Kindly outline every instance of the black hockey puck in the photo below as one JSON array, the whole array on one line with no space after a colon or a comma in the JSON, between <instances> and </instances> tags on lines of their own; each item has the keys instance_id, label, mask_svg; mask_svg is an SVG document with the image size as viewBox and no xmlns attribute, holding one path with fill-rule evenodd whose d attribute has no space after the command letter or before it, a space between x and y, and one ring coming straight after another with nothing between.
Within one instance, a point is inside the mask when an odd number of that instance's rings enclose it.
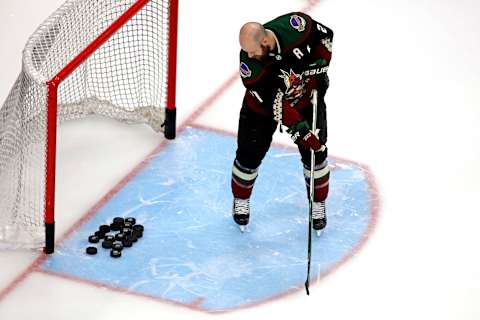
<instances>
[{"instance_id":1,"label":"black hockey puck","mask_svg":"<svg viewBox=\"0 0 480 320\"><path fill-rule=\"evenodd\" d=\"M125 237L125 235L124 234L120 232L120 233L115 234L115 240L122 241Z\"/></svg>"},{"instance_id":2,"label":"black hockey puck","mask_svg":"<svg viewBox=\"0 0 480 320\"><path fill-rule=\"evenodd\" d=\"M106 235L105 238L105 240L113 242L115 240L115 236L113 235Z\"/></svg>"},{"instance_id":3,"label":"black hockey puck","mask_svg":"<svg viewBox=\"0 0 480 320\"><path fill-rule=\"evenodd\" d=\"M118 225L118 224L113 223L109 225L111 226L110 227L111 231L119 231L122 227L122 225Z\"/></svg>"},{"instance_id":4,"label":"black hockey puck","mask_svg":"<svg viewBox=\"0 0 480 320\"><path fill-rule=\"evenodd\" d=\"M100 239L99 238L97 235L92 235L88 237L89 244L90 243L98 243Z\"/></svg>"},{"instance_id":5,"label":"black hockey puck","mask_svg":"<svg viewBox=\"0 0 480 320\"><path fill-rule=\"evenodd\" d=\"M123 247L127 248L132 247L132 241L129 239L123 239L122 241Z\"/></svg>"},{"instance_id":6,"label":"black hockey puck","mask_svg":"<svg viewBox=\"0 0 480 320\"><path fill-rule=\"evenodd\" d=\"M112 245L112 249L120 251L123 249L123 244L120 242L114 242Z\"/></svg>"},{"instance_id":7,"label":"black hockey puck","mask_svg":"<svg viewBox=\"0 0 480 320\"><path fill-rule=\"evenodd\" d=\"M125 228L122 228L121 232L125 234L126 235L131 235L132 231L132 229L127 228L123 227Z\"/></svg>"},{"instance_id":8,"label":"black hockey puck","mask_svg":"<svg viewBox=\"0 0 480 320\"><path fill-rule=\"evenodd\" d=\"M139 231L133 231L132 234L132 236L135 236L139 239L143 237L143 232Z\"/></svg>"},{"instance_id":9,"label":"black hockey puck","mask_svg":"<svg viewBox=\"0 0 480 320\"><path fill-rule=\"evenodd\" d=\"M137 242L138 239L137 236L132 234L132 235L129 236L129 240L133 242L133 243Z\"/></svg>"},{"instance_id":10,"label":"black hockey puck","mask_svg":"<svg viewBox=\"0 0 480 320\"><path fill-rule=\"evenodd\" d=\"M131 224L131 225L135 225L136 223L136 219L132 217L127 217L127 219L126 217L124 221L125 223L127 222Z\"/></svg>"},{"instance_id":11,"label":"black hockey puck","mask_svg":"<svg viewBox=\"0 0 480 320\"><path fill-rule=\"evenodd\" d=\"M120 217L116 217L113 219L113 223L119 225L123 225L124 223L124 218Z\"/></svg>"},{"instance_id":12,"label":"black hockey puck","mask_svg":"<svg viewBox=\"0 0 480 320\"><path fill-rule=\"evenodd\" d=\"M112 247L113 241L104 240L102 243L102 247L108 249Z\"/></svg>"},{"instance_id":13,"label":"black hockey puck","mask_svg":"<svg viewBox=\"0 0 480 320\"><path fill-rule=\"evenodd\" d=\"M86 249L86 253L90 255L93 255L97 254L97 248L95 247L87 247Z\"/></svg>"},{"instance_id":14,"label":"black hockey puck","mask_svg":"<svg viewBox=\"0 0 480 320\"><path fill-rule=\"evenodd\" d=\"M132 223L125 221L124 226L124 228L132 229L133 225Z\"/></svg>"},{"instance_id":15,"label":"black hockey puck","mask_svg":"<svg viewBox=\"0 0 480 320\"><path fill-rule=\"evenodd\" d=\"M105 234L111 231L111 229L109 225L102 225L99 227L99 231L104 233Z\"/></svg>"},{"instance_id":16,"label":"black hockey puck","mask_svg":"<svg viewBox=\"0 0 480 320\"><path fill-rule=\"evenodd\" d=\"M110 256L114 258L118 258L121 257L121 251L113 249L112 249L110 253Z\"/></svg>"},{"instance_id":17,"label":"black hockey puck","mask_svg":"<svg viewBox=\"0 0 480 320\"><path fill-rule=\"evenodd\" d=\"M135 231L139 231L143 232L144 230L144 229L143 225L137 224L139 225L135 225L131 228Z\"/></svg>"},{"instance_id":18,"label":"black hockey puck","mask_svg":"<svg viewBox=\"0 0 480 320\"><path fill-rule=\"evenodd\" d=\"M93 234L96 236L100 239L104 239L105 237L105 233L100 231L97 231Z\"/></svg>"}]
</instances>

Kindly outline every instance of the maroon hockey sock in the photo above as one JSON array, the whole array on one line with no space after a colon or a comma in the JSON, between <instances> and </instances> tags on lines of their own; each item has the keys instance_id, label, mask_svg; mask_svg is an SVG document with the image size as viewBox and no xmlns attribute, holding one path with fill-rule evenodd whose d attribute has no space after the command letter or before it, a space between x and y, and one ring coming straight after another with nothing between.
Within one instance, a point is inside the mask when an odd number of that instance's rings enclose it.
<instances>
[{"instance_id":1,"label":"maroon hockey sock","mask_svg":"<svg viewBox=\"0 0 480 320\"><path fill-rule=\"evenodd\" d=\"M236 159L233 164L232 173L232 179L231 183L232 191L234 198L246 199L250 198L253 188L255 180L258 175L258 169L249 169L242 166Z\"/></svg>"},{"instance_id":2,"label":"maroon hockey sock","mask_svg":"<svg viewBox=\"0 0 480 320\"><path fill-rule=\"evenodd\" d=\"M325 177L320 179L315 179L314 184L314 202L318 202L323 201L327 198L329 189L329 175Z\"/></svg>"},{"instance_id":3,"label":"maroon hockey sock","mask_svg":"<svg viewBox=\"0 0 480 320\"><path fill-rule=\"evenodd\" d=\"M314 173L314 202L318 202L326 200L329 190L329 169L326 161L320 165L316 166ZM310 172L308 169L304 169L305 180L306 182L307 192L309 195L310 181Z\"/></svg>"}]
</instances>

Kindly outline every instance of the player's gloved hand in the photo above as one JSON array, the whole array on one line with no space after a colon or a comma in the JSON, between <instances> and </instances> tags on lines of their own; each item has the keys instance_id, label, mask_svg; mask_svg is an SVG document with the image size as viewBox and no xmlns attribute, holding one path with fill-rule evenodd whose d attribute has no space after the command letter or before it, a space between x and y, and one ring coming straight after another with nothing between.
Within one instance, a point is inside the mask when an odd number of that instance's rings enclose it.
<instances>
[{"instance_id":1,"label":"player's gloved hand","mask_svg":"<svg viewBox=\"0 0 480 320\"><path fill-rule=\"evenodd\" d=\"M325 147L312 131L310 129L308 124L306 120L304 120L294 125L290 126L287 132L291 134L292 140L297 144L307 149L311 149L316 152L325 150Z\"/></svg>"}]
</instances>

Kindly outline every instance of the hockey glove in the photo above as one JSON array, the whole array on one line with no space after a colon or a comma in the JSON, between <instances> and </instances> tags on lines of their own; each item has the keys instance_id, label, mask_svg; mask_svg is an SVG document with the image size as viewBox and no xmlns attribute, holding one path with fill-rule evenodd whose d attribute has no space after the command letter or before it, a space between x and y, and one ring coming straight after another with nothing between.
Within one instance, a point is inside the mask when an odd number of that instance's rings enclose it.
<instances>
[{"instance_id":1,"label":"hockey glove","mask_svg":"<svg viewBox=\"0 0 480 320\"><path fill-rule=\"evenodd\" d=\"M306 120L304 120L294 125L290 126L287 132L291 135L293 142L307 149L311 149L316 152L325 150L325 147L316 136L310 129L308 124Z\"/></svg>"},{"instance_id":2,"label":"hockey glove","mask_svg":"<svg viewBox=\"0 0 480 320\"><path fill-rule=\"evenodd\" d=\"M284 93L280 90L278 90L277 94L274 101L274 119L281 124L289 127L303 120L303 118L297 110L293 107L290 104L284 97Z\"/></svg>"}]
</instances>

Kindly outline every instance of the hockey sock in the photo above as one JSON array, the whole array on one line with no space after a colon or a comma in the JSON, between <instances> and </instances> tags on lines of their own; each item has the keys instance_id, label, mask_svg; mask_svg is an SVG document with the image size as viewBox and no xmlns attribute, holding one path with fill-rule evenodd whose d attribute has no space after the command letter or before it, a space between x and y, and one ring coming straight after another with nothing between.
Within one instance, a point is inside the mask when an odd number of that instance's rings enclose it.
<instances>
[{"instance_id":1,"label":"hockey sock","mask_svg":"<svg viewBox=\"0 0 480 320\"><path fill-rule=\"evenodd\" d=\"M314 171L314 202L318 202L323 201L327 198L329 189L329 174L330 174L327 160L320 164L315 166ZM307 195L310 185L310 168L304 165L304 174L306 183L307 191Z\"/></svg>"},{"instance_id":2,"label":"hockey sock","mask_svg":"<svg viewBox=\"0 0 480 320\"><path fill-rule=\"evenodd\" d=\"M246 199L250 198L255 180L258 175L258 168L252 169L247 168L242 166L236 159L233 164L232 173L232 180L231 182L232 192L235 198Z\"/></svg>"}]
</instances>

